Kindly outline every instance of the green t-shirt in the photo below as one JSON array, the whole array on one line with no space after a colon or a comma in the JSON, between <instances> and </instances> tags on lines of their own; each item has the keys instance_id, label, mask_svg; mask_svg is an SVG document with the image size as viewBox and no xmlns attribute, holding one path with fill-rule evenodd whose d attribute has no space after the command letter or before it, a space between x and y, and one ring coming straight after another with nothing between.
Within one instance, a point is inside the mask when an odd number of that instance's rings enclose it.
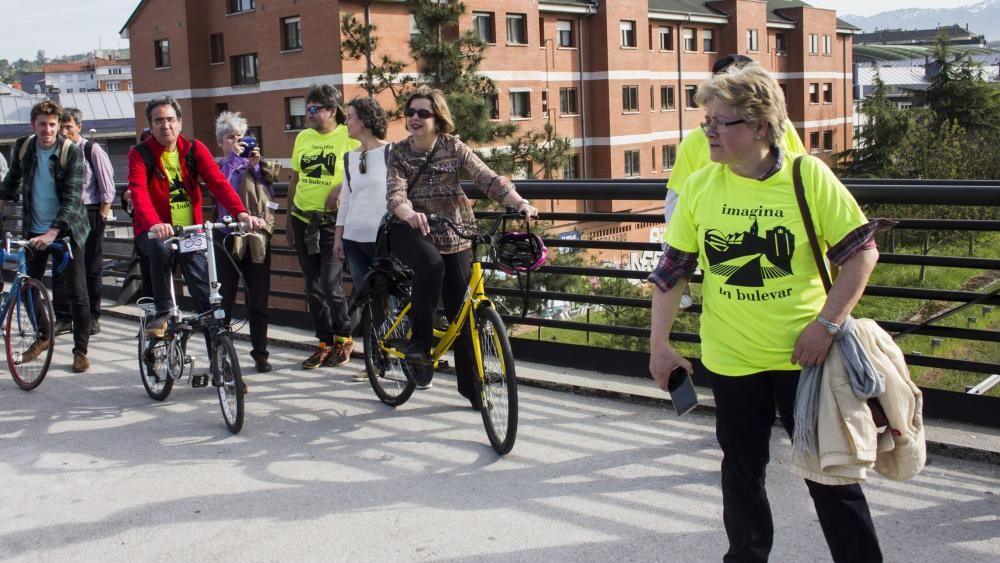
<instances>
[{"instance_id":1,"label":"green t-shirt","mask_svg":"<svg viewBox=\"0 0 1000 563\"><path fill-rule=\"evenodd\" d=\"M296 209L303 211L324 211L326 200L333 189L342 183L344 175L343 155L359 146L360 142L349 137L346 126L340 124L332 131L324 135L313 129L302 130L296 138L291 159L291 166L298 176L293 202ZM302 220L308 220L299 214L294 214Z\"/></svg>"},{"instance_id":2,"label":"green t-shirt","mask_svg":"<svg viewBox=\"0 0 1000 563\"><path fill-rule=\"evenodd\" d=\"M676 159L667 183L667 188L679 194L683 192L685 183L691 174L712 163L707 138L704 131L699 127L687 134L678 147ZM791 155L808 154L790 120L785 119L786 130L779 144L781 149L786 153L786 157L791 158Z\"/></svg>"},{"instance_id":3,"label":"green t-shirt","mask_svg":"<svg viewBox=\"0 0 1000 563\"><path fill-rule=\"evenodd\" d=\"M725 165L713 163L690 177L699 188L683 192L664 238L670 246L684 252L697 253L704 276L702 287L703 309L700 321L703 364L717 374L736 376L771 370L799 370L790 360L794 345L802 329L818 315L826 299L795 197L792 178L793 158L786 158L781 171L763 181L736 176ZM808 156L802 164L803 183L821 247L831 247L867 221L855 200L824 163Z\"/></svg>"},{"instance_id":4,"label":"green t-shirt","mask_svg":"<svg viewBox=\"0 0 1000 563\"><path fill-rule=\"evenodd\" d=\"M183 183L179 153L176 149L174 152L164 151L161 157L161 162L170 183L170 189L169 193L170 199L171 221L173 225L191 226L194 222L193 207Z\"/></svg>"}]
</instances>

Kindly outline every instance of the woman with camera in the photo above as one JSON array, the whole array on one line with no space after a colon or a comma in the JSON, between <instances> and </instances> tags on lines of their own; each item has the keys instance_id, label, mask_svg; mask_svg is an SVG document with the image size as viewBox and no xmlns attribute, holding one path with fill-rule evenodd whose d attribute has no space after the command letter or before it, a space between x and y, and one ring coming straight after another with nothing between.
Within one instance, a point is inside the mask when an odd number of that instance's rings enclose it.
<instances>
[{"instance_id":1,"label":"woman with camera","mask_svg":"<svg viewBox=\"0 0 1000 563\"><path fill-rule=\"evenodd\" d=\"M223 155L219 163L221 171L244 204L250 214L265 220L265 227L256 232L240 237L225 236L224 243L230 258L221 258L217 264L224 310L230 323L239 279L244 278L245 298L252 345L251 355L258 373L271 371L267 349L268 315L268 298L270 290L271 258L271 236L274 224L272 183L278 172L276 163L267 163L261 160L261 150L254 137L245 137L248 122L238 113L224 111L216 119L216 138ZM219 219L229 213L224 207L216 206Z\"/></svg>"}]
</instances>

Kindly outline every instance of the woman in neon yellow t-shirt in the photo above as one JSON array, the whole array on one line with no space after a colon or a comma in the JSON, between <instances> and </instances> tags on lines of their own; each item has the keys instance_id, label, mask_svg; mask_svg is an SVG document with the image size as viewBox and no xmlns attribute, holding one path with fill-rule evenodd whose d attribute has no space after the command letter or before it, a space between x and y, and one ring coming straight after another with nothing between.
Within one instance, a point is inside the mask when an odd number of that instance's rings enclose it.
<instances>
[{"instance_id":1,"label":"woman in neon yellow t-shirt","mask_svg":"<svg viewBox=\"0 0 1000 563\"><path fill-rule=\"evenodd\" d=\"M691 374L693 365L670 346L669 334L680 297L698 262L703 270L702 359L716 402L717 437L723 452L722 475L724 522L730 544L727 560L767 560L774 532L764 484L776 407L786 430L791 437L796 386L801 367L823 362L836 332L861 296L878 256L872 238L881 222L869 222L851 196L823 162L807 157L803 165L803 181L819 240L829 247L827 257L842 268L829 294L825 294L812 254L793 188L792 158L778 146L787 122L784 95L775 80L758 65L747 65L716 74L698 89L697 102L707 112L703 128L713 163L691 175L667 229L663 259L649 279L657 285L653 298L650 371L659 386L666 391L670 372L679 367ZM806 480L834 561L881 561L881 553L867 503L859 485L825 485Z\"/></svg>"}]
</instances>

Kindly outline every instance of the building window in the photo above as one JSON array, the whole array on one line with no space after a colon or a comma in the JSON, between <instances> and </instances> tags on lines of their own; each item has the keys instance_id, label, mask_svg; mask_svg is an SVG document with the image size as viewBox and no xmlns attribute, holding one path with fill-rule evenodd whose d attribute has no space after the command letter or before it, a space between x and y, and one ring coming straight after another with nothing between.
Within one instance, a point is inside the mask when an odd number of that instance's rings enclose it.
<instances>
[{"instance_id":1,"label":"building window","mask_svg":"<svg viewBox=\"0 0 1000 563\"><path fill-rule=\"evenodd\" d=\"M248 85L259 83L258 74L258 64L256 53L233 56L231 60L232 72L232 85Z\"/></svg>"},{"instance_id":2,"label":"building window","mask_svg":"<svg viewBox=\"0 0 1000 563\"><path fill-rule=\"evenodd\" d=\"M548 117L548 90L541 90L541 117Z\"/></svg>"},{"instance_id":3,"label":"building window","mask_svg":"<svg viewBox=\"0 0 1000 563\"><path fill-rule=\"evenodd\" d=\"M660 86L660 105L661 111L675 110L675 94L673 86Z\"/></svg>"},{"instance_id":4,"label":"building window","mask_svg":"<svg viewBox=\"0 0 1000 563\"><path fill-rule=\"evenodd\" d=\"M787 53L787 39L785 33L775 33L775 49L778 54L783 54Z\"/></svg>"},{"instance_id":5,"label":"building window","mask_svg":"<svg viewBox=\"0 0 1000 563\"><path fill-rule=\"evenodd\" d=\"M574 179L579 178L579 155L573 154L568 157L563 163L562 176L563 179Z\"/></svg>"},{"instance_id":6,"label":"building window","mask_svg":"<svg viewBox=\"0 0 1000 563\"><path fill-rule=\"evenodd\" d=\"M759 48L758 37L758 29L748 29L746 35L747 44L746 47L748 52L757 52Z\"/></svg>"},{"instance_id":7,"label":"building window","mask_svg":"<svg viewBox=\"0 0 1000 563\"><path fill-rule=\"evenodd\" d=\"M255 0L228 0L228 13L230 14L244 12L254 10L255 6Z\"/></svg>"},{"instance_id":8,"label":"building window","mask_svg":"<svg viewBox=\"0 0 1000 563\"><path fill-rule=\"evenodd\" d=\"M544 47L546 46L545 27L545 19L543 16L539 16L538 20L539 38L539 46Z\"/></svg>"},{"instance_id":9,"label":"building window","mask_svg":"<svg viewBox=\"0 0 1000 563\"><path fill-rule=\"evenodd\" d=\"M527 37L526 14L508 14L506 17L506 29L507 43L518 45L527 44Z\"/></svg>"},{"instance_id":10,"label":"building window","mask_svg":"<svg viewBox=\"0 0 1000 563\"><path fill-rule=\"evenodd\" d=\"M714 40L714 31L709 29L702 30L703 46L703 52L715 52L716 50Z\"/></svg>"},{"instance_id":11,"label":"building window","mask_svg":"<svg viewBox=\"0 0 1000 563\"><path fill-rule=\"evenodd\" d=\"M108 91L119 91L120 89L120 83L115 81L109 81L105 82L107 90Z\"/></svg>"},{"instance_id":12,"label":"building window","mask_svg":"<svg viewBox=\"0 0 1000 563\"><path fill-rule=\"evenodd\" d=\"M573 23L569 20L556 20L556 26L557 42L559 47L569 48L574 47L573 28Z\"/></svg>"},{"instance_id":13,"label":"building window","mask_svg":"<svg viewBox=\"0 0 1000 563\"><path fill-rule=\"evenodd\" d=\"M655 87L652 85L650 85L649 90L649 103L650 111L656 111L655 91Z\"/></svg>"},{"instance_id":14,"label":"building window","mask_svg":"<svg viewBox=\"0 0 1000 563\"><path fill-rule=\"evenodd\" d=\"M655 174L656 168L656 147L652 145L651 150L651 169Z\"/></svg>"},{"instance_id":15,"label":"building window","mask_svg":"<svg viewBox=\"0 0 1000 563\"><path fill-rule=\"evenodd\" d=\"M810 140L810 144L809 148L811 152L820 152L819 142L820 144L820 136L819 132L811 132L809 136Z\"/></svg>"},{"instance_id":16,"label":"building window","mask_svg":"<svg viewBox=\"0 0 1000 563\"><path fill-rule=\"evenodd\" d=\"M823 132L823 151L832 151L834 147L833 146L833 130L828 130Z\"/></svg>"},{"instance_id":17,"label":"building window","mask_svg":"<svg viewBox=\"0 0 1000 563\"><path fill-rule=\"evenodd\" d=\"M809 100L811 104L818 104L819 100L818 83L809 83Z\"/></svg>"},{"instance_id":18,"label":"building window","mask_svg":"<svg viewBox=\"0 0 1000 563\"><path fill-rule=\"evenodd\" d=\"M306 128L305 119L305 97L292 97L290 98L285 98L286 114L286 130L302 130Z\"/></svg>"},{"instance_id":19,"label":"building window","mask_svg":"<svg viewBox=\"0 0 1000 563\"><path fill-rule=\"evenodd\" d=\"M684 28L683 32L684 50L690 52L696 52L696 30L692 28Z\"/></svg>"},{"instance_id":20,"label":"building window","mask_svg":"<svg viewBox=\"0 0 1000 563\"><path fill-rule=\"evenodd\" d=\"M621 47L635 48L637 46L636 25L636 21L620 21L620 35Z\"/></svg>"},{"instance_id":21,"label":"building window","mask_svg":"<svg viewBox=\"0 0 1000 563\"><path fill-rule=\"evenodd\" d=\"M624 152L625 160L625 177L636 177L641 174L640 167L640 154L638 150L633 150Z\"/></svg>"},{"instance_id":22,"label":"building window","mask_svg":"<svg viewBox=\"0 0 1000 563\"><path fill-rule=\"evenodd\" d=\"M216 117L229 109L228 103L216 103L214 105L215 115Z\"/></svg>"},{"instance_id":23,"label":"building window","mask_svg":"<svg viewBox=\"0 0 1000 563\"><path fill-rule=\"evenodd\" d=\"M157 68L166 68L171 66L169 39L154 40L155 66Z\"/></svg>"},{"instance_id":24,"label":"building window","mask_svg":"<svg viewBox=\"0 0 1000 563\"><path fill-rule=\"evenodd\" d=\"M282 37L282 50L296 50L302 48L301 29L301 19L298 15L281 19Z\"/></svg>"},{"instance_id":25,"label":"building window","mask_svg":"<svg viewBox=\"0 0 1000 563\"><path fill-rule=\"evenodd\" d=\"M113 68L109 69L109 74L116 75L121 75L122 73L122 69L120 68ZM91 75L91 78L93 78L93 75Z\"/></svg>"},{"instance_id":26,"label":"building window","mask_svg":"<svg viewBox=\"0 0 1000 563\"><path fill-rule=\"evenodd\" d=\"M832 38L829 34L824 34L823 39L823 55L832 55Z\"/></svg>"},{"instance_id":27,"label":"building window","mask_svg":"<svg viewBox=\"0 0 1000 563\"><path fill-rule=\"evenodd\" d=\"M663 51L674 51L672 28L668 27L658 27L659 49Z\"/></svg>"},{"instance_id":28,"label":"building window","mask_svg":"<svg viewBox=\"0 0 1000 563\"><path fill-rule=\"evenodd\" d=\"M676 145L662 145L662 166L663 170L669 170L673 168L676 158Z\"/></svg>"},{"instance_id":29,"label":"building window","mask_svg":"<svg viewBox=\"0 0 1000 563\"><path fill-rule=\"evenodd\" d=\"M214 64L225 62L224 41L223 33L214 33L210 35L210 55L211 57L210 62Z\"/></svg>"},{"instance_id":30,"label":"building window","mask_svg":"<svg viewBox=\"0 0 1000 563\"><path fill-rule=\"evenodd\" d=\"M487 106L490 111L490 119L495 120L499 120L500 118L499 95L495 93L493 94L487 94L486 99Z\"/></svg>"},{"instance_id":31,"label":"building window","mask_svg":"<svg viewBox=\"0 0 1000 563\"><path fill-rule=\"evenodd\" d=\"M495 16L493 12L473 12L472 20L473 30L480 39L485 42L491 44L495 44Z\"/></svg>"},{"instance_id":32,"label":"building window","mask_svg":"<svg viewBox=\"0 0 1000 563\"><path fill-rule=\"evenodd\" d=\"M697 91L697 85L686 85L685 88L685 104L686 109L692 109L699 108L695 100L695 96Z\"/></svg>"},{"instance_id":33,"label":"building window","mask_svg":"<svg viewBox=\"0 0 1000 563\"><path fill-rule=\"evenodd\" d=\"M824 103L832 103L833 101L832 87L832 83L823 83L822 89L823 91L823 99Z\"/></svg>"},{"instance_id":34,"label":"building window","mask_svg":"<svg viewBox=\"0 0 1000 563\"><path fill-rule=\"evenodd\" d=\"M421 35L421 31L417 25L415 17L411 13L409 16L409 31L411 40Z\"/></svg>"},{"instance_id":35,"label":"building window","mask_svg":"<svg viewBox=\"0 0 1000 563\"><path fill-rule=\"evenodd\" d=\"M530 91L512 91L510 94L510 108L511 118L521 118L525 119L531 117L530 104Z\"/></svg>"},{"instance_id":36,"label":"building window","mask_svg":"<svg viewBox=\"0 0 1000 563\"><path fill-rule=\"evenodd\" d=\"M560 88L560 114L565 115L574 115L578 114L578 90L574 87L567 87L563 88Z\"/></svg>"},{"instance_id":37,"label":"building window","mask_svg":"<svg viewBox=\"0 0 1000 563\"><path fill-rule=\"evenodd\" d=\"M622 87L622 106L623 112L638 112L638 85L627 85Z\"/></svg>"},{"instance_id":38,"label":"building window","mask_svg":"<svg viewBox=\"0 0 1000 563\"><path fill-rule=\"evenodd\" d=\"M818 39L818 35L813 33L809 35L809 39L810 43L809 52L811 54L818 54L819 50Z\"/></svg>"}]
</instances>

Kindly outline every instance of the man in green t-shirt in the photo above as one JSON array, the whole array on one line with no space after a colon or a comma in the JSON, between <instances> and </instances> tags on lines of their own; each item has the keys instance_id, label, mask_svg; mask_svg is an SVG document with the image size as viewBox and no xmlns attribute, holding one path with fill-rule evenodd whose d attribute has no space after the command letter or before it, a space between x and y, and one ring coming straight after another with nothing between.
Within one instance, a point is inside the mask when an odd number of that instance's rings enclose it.
<instances>
[{"instance_id":1,"label":"man in green t-shirt","mask_svg":"<svg viewBox=\"0 0 1000 563\"><path fill-rule=\"evenodd\" d=\"M341 286L342 264L334 255L336 213L344 172L343 155L359 146L359 142L349 138L345 123L346 117L339 91L331 85L312 86L305 96L306 116L311 128L301 131L296 138L291 159L292 174L288 191L289 211L287 218L286 233L289 246L295 249L302 269L309 306L319 344L315 352L302 363L303 368L312 369L322 366L336 366L348 363L353 346L347 301Z\"/></svg>"}]
</instances>

